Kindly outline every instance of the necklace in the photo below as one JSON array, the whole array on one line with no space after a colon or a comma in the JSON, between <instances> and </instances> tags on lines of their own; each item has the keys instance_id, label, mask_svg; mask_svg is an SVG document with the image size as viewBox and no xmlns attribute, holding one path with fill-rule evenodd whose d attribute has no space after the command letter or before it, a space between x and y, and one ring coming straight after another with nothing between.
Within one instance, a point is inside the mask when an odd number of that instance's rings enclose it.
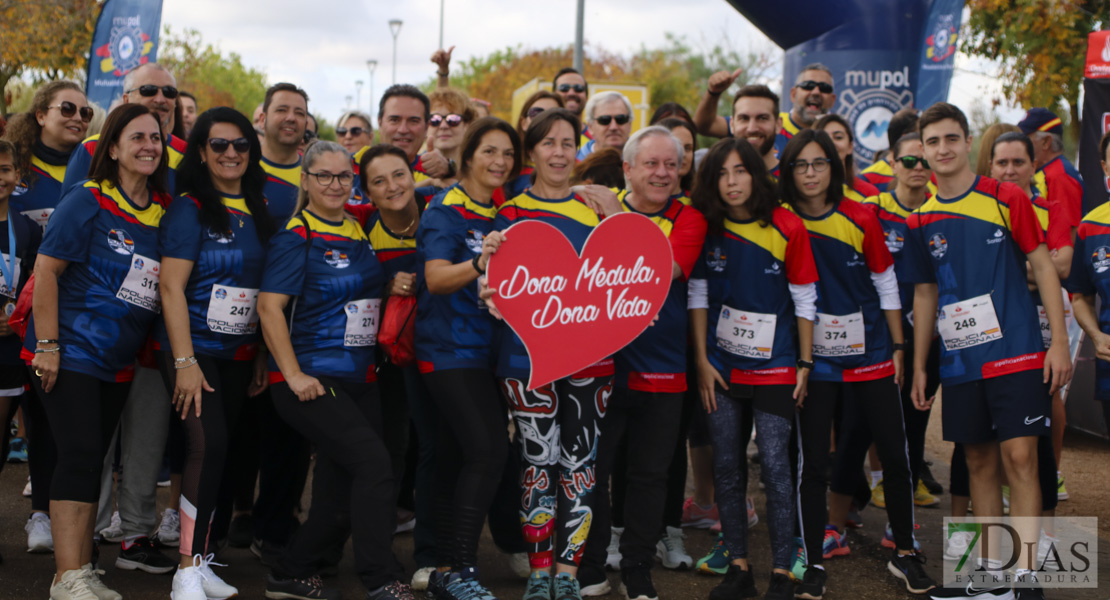
<instances>
[{"instance_id":1,"label":"necklace","mask_svg":"<svg viewBox=\"0 0 1110 600\"><path fill-rule=\"evenodd\" d=\"M398 230L392 230L397 234L403 236L415 225L419 217L419 211L417 211L417 214L410 222L405 228ZM384 213L383 216L383 225L384 223Z\"/></svg>"}]
</instances>

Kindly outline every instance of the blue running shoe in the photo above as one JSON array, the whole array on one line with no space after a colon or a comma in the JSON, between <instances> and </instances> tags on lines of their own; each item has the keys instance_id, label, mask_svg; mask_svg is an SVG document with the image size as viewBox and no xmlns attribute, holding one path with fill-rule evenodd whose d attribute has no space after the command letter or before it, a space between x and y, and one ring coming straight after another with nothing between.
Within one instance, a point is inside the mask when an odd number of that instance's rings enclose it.
<instances>
[{"instance_id":1,"label":"blue running shoe","mask_svg":"<svg viewBox=\"0 0 1110 600\"><path fill-rule=\"evenodd\" d=\"M527 580L526 587L522 600L550 600L552 596L552 578L549 572L533 572Z\"/></svg>"},{"instance_id":2,"label":"blue running shoe","mask_svg":"<svg viewBox=\"0 0 1110 600\"><path fill-rule=\"evenodd\" d=\"M28 462L27 443L25 439L20 437L15 437L10 440L9 451L7 458L7 462L12 463L24 463Z\"/></svg>"},{"instance_id":3,"label":"blue running shoe","mask_svg":"<svg viewBox=\"0 0 1110 600\"><path fill-rule=\"evenodd\" d=\"M718 534L716 542L709 552L706 556L698 560L695 567L698 572L711 575L724 575L728 570L730 562L729 553L724 544L723 534Z\"/></svg>"}]
</instances>

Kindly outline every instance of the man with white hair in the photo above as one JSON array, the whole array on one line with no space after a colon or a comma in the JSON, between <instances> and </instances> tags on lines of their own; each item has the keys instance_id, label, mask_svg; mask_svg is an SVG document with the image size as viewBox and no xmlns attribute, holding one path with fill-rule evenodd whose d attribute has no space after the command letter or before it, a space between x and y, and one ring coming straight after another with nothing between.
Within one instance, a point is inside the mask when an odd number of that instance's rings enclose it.
<instances>
[{"instance_id":1,"label":"man with white hair","mask_svg":"<svg viewBox=\"0 0 1110 600\"><path fill-rule=\"evenodd\" d=\"M1083 184L1081 176L1075 167L1063 154L1063 129L1061 119L1048 108L1031 108L1017 126L1030 138L1034 145L1035 185L1043 196L1047 196L1049 203L1063 205L1065 218L1072 229L1073 241L1082 216Z\"/></svg>"},{"instance_id":2,"label":"man with white hair","mask_svg":"<svg viewBox=\"0 0 1110 600\"><path fill-rule=\"evenodd\" d=\"M585 108L586 118L590 141L580 148L577 155L577 160L582 160L596 150L612 147L622 151L629 138L632 128L633 108L631 102L624 95L614 91L606 91L590 97Z\"/></svg>"},{"instance_id":3,"label":"man with white hair","mask_svg":"<svg viewBox=\"0 0 1110 600\"><path fill-rule=\"evenodd\" d=\"M620 539L622 591L632 600L653 600L656 596L650 573L658 547L667 567L676 568L667 561L684 557L688 569L694 561L679 548L671 547L675 539L681 547L681 531L668 531L661 543L668 471L679 433L683 396L686 390L686 344L674 341L687 339L687 280L701 251L708 224L697 210L670 196L684 152L680 142L664 127L652 126L635 133L623 146L623 167L627 186L617 197L624 211L641 214L656 223L668 237L674 257L669 277L671 289L655 323L615 355L614 391L603 423L597 467L597 488L593 523L579 574L583 596L604 594L610 587L604 572L610 526L608 482L622 437L627 436L628 487L624 509L625 527Z\"/></svg>"}]
</instances>

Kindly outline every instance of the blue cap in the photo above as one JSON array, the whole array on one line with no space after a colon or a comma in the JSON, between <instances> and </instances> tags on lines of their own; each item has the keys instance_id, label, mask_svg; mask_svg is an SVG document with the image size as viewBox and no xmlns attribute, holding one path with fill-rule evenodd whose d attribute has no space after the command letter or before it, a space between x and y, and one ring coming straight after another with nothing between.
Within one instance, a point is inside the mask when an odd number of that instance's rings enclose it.
<instances>
[{"instance_id":1,"label":"blue cap","mask_svg":"<svg viewBox=\"0 0 1110 600\"><path fill-rule=\"evenodd\" d=\"M1061 119L1053 112L1046 108L1039 107L1030 109L1025 116L1018 124L1021 131L1027 135L1034 132L1046 132L1063 136L1063 131Z\"/></svg>"}]
</instances>

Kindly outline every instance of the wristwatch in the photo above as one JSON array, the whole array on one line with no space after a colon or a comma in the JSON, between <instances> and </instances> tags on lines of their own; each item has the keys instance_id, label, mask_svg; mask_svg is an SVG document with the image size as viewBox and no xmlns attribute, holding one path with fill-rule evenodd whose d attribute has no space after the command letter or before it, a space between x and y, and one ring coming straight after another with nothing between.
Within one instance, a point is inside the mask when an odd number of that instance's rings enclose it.
<instances>
[{"instance_id":1,"label":"wristwatch","mask_svg":"<svg viewBox=\"0 0 1110 600\"><path fill-rule=\"evenodd\" d=\"M801 369L803 368L808 369L812 371L816 364L812 361L806 361L802 359L797 359L796 364L797 368Z\"/></svg>"}]
</instances>

